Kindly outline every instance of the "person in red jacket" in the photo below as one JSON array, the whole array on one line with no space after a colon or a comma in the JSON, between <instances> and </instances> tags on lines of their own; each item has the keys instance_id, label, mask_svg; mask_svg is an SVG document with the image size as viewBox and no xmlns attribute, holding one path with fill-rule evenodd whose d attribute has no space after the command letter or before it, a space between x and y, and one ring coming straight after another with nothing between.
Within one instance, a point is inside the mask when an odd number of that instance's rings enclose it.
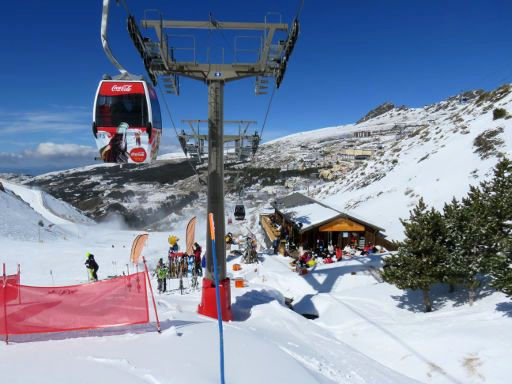
<instances>
[{"instance_id":1,"label":"person in red jacket","mask_svg":"<svg viewBox=\"0 0 512 384\"><path fill-rule=\"evenodd\" d=\"M336 246L336 250L335 251L336 255L336 259L337 261L341 261L342 259L342 251L340 247L338 246Z\"/></svg>"},{"instance_id":2,"label":"person in red jacket","mask_svg":"<svg viewBox=\"0 0 512 384\"><path fill-rule=\"evenodd\" d=\"M202 248L196 241L193 246L193 253L195 260L195 265L196 273L198 276L202 276L202 265L201 267L202 262L201 257L202 252Z\"/></svg>"}]
</instances>

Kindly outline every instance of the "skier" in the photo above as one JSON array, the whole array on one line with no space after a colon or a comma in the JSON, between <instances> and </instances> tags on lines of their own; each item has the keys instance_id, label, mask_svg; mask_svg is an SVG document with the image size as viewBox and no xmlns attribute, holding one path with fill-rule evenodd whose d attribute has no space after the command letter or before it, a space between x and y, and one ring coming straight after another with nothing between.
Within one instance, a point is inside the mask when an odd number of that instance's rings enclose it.
<instances>
[{"instance_id":1,"label":"skier","mask_svg":"<svg viewBox=\"0 0 512 384\"><path fill-rule=\"evenodd\" d=\"M226 244L234 244L234 241L233 236L231 232L228 232L225 236L225 240Z\"/></svg>"},{"instance_id":2,"label":"skier","mask_svg":"<svg viewBox=\"0 0 512 384\"><path fill-rule=\"evenodd\" d=\"M195 260L195 267L196 273L198 276L202 276L201 259L202 249L200 245L196 242L195 242L193 246L193 252Z\"/></svg>"},{"instance_id":3,"label":"skier","mask_svg":"<svg viewBox=\"0 0 512 384\"><path fill-rule=\"evenodd\" d=\"M228 232L225 236L226 250L231 250L231 245L235 244L232 233L230 232Z\"/></svg>"},{"instance_id":4,"label":"skier","mask_svg":"<svg viewBox=\"0 0 512 384\"><path fill-rule=\"evenodd\" d=\"M166 292L166 284L167 272L167 268L163 262L163 258L160 258L156 268L155 273L157 277L158 285L158 289L159 293Z\"/></svg>"},{"instance_id":5,"label":"skier","mask_svg":"<svg viewBox=\"0 0 512 384\"><path fill-rule=\"evenodd\" d=\"M171 235L170 237L169 235L168 241L170 245L169 253L174 252L172 253L176 253L179 251L179 247L178 243L179 239L177 236L173 235Z\"/></svg>"},{"instance_id":6,"label":"skier","mask_svg":"<svg viewBox=\"0 0 512 384\"><path fill-rule=\"evenodd\" d=\"M169 268L172 272L173 269L171 268L172 264L177 262L176 256L177 257L178 255L179 247L178 243L179 239L178 237L174 235L170 235L168 239L168 242L170 246L168 252Z\"/></svg>"},{"instance_id":7,"label":"skier","mask_svg":"<svg viewBox=\"0 0 512 384\"><path fill-rule=\"evenodd\" d=\"M94 258L94 255L88 252L86 254L86 260L85 264L87 269L89 273L89 280L92 281L98 281L97 270L98 272L99 266L97 263Z\"/></svg>"}]
</instances>

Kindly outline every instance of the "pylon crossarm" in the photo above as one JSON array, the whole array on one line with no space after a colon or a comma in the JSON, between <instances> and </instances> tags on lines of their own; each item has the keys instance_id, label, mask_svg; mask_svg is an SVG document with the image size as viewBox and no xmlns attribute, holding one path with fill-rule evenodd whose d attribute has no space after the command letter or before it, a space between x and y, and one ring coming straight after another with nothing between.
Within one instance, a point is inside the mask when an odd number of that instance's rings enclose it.
<instances>
[{"instance_id":1,"label":"pylon crossarm","mask_svg":"<svg viewBox=\"0 0 512 384\"><path fill-rule=\"evenodd\" d=\"M216 29L239 30L277 30L288 31L288 23L261 23L239 22L224 22L218 21L214 22L208 21L191 21L169 20L146 20L141 20L141 25L145 28L153 28L158 31L161 27L169 29L173 28L178 29Z\"/></svg>"}]
</instances>

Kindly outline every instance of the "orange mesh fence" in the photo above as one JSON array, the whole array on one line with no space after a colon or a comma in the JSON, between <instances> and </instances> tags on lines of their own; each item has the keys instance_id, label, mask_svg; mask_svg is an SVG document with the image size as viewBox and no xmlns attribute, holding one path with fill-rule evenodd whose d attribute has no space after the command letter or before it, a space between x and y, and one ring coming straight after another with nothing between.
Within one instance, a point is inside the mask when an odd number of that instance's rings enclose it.
<instances>
[{"instance_id":1,"label":"orange mesh fence","mask_svg":"<svg viewBox=\"0 0 512 384\"><path fill-rule=\"evenodd\" d=\"M140 272L131 275L119 277L88 284L54 287L38 287L19 285L19 274L17 280L9 277L4 283L0 277L0 334L23 334L57 332L99 328L146 323L149 321L149 315L145 273Z\"/></svg>"}]
</instances>

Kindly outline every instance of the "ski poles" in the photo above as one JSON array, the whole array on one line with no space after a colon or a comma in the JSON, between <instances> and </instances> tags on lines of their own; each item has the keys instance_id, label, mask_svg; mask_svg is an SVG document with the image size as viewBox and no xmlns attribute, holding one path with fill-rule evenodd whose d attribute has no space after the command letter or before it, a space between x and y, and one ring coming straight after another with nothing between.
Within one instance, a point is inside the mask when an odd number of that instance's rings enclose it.
<instances>
[{"instance_id":1,"label":"ski poles","mask_svg":"<svg viewBox=\"0 0 512 384\"><path fill-rule=\"evenodd\" d=\"M215 231L213 213L209 213L210 233L212 244L212 254L214 270L215 287L217 312L219 330L220 352L220 368L221 384L225 384L224 375L224 357L223 334L222 314L221 310L220 293L218 271L216 252Z\"/></svg>"}]
</instances>

